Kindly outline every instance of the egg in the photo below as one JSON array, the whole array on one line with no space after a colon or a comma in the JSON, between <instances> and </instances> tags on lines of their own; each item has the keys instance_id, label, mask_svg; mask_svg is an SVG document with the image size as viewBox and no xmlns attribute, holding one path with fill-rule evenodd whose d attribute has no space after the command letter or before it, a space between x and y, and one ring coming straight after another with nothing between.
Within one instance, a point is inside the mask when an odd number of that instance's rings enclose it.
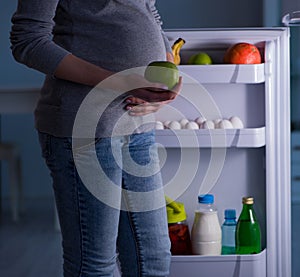
<instances>
[{"instance_id":1,"label":"egg","mask_svg":"<svg viewBox=\"0 0 300 277\"><path fill-rule=\"evenodd\" d=\"M194 121L199 125L200 128L201 124L202 124L207 120L205 118L200 116L201 117L197 117Z\"/></svg>"},{"instance_id":2,"label":"egg","mask_svg":"<svg viewBox=\"0 0 300 277\"><path fill-rule=\"evenodd\" d=\"M185 129L195 129L193 130L198 129L199 129L199 125L195 122L193 121L189 121L191 122L187 122L185 126Z\"/></svg>"},{"instance_id":3,"label":"egg","mask_svg":"<svg viewBox=\"0 0 300 277\"><path fill-rule=\"evenodd\" d=\"M188 119L184 118L179 121L179 122L181 126L182 129L186 127L184 126L190 121Z\"/></svg>"},{"instance_id":4,"label":"egg","mask_svg":"<svg viewBox=\"0 0 300 277\"><path fill-rule=\"evenodd\" d=\"M164 120L163 125L166 127L164 128L168 128L168 124L169 125L171 121L169 120L165 121Z\"/></svg>"},{"instance_id":5,"label":"egg","mask_svg":"<svg viewBox=\"0 0 300 277\"><path fill-rule=\"evenodd\" d=\"M218 128L219 123L223 120L220 118L216 119L213 120L213 121L215 125L215 128Z\"/></svg>"},{"instance_id":6,"label":"egg","mask_svg":"<svg viewBox=\"0 0 300 277\"><path fill-rule=\"evenodd\" d=\"M160 121L156 121L155 124L155 129L160 130L164 129L164 126L162 122Z\"/></svg>"},{"instance_id":7,"label":"egg","mask_svg":"<svg viewBox=\"0 0 300 277\"><path fill-rule=\"evenodd\" d=\"M204 129L215 129L215 125L213 121L211 120L206 120L205 122L201 124L201 128Z\"/></svg>"},{"instance_id":8,"label":"egg","mask_svg":"<svg viewBox=\"0 0 300 277\"><path fill-rule=\"evenodd\" d=\"M228 120L226 119L221 120L218 124L218 128L221 129L232 129L233 127L232 123Z\"/></svg>"},{"instance_id":9,"label":"egg","mask_svg":"<svg viewBox=\"0 0 300 277\"><path fill-rule=\"evenodd\" d=\"M229 119L233 126L233 128L238 129L244 128L244 125L241 119L237 116L231 116L233 117L229 117L231 118Z\"/></svg>"},{"instance_id":10,"label":"egg","mask_svg":"<svg viewBox=\"0 0 300 277\"><path fill-rule=\"evenodd\" d=\"M177 130L181 129L181 124L177 121L171 121L168 126L168 128L173 130Z\"/></svg>"}]
</instances>

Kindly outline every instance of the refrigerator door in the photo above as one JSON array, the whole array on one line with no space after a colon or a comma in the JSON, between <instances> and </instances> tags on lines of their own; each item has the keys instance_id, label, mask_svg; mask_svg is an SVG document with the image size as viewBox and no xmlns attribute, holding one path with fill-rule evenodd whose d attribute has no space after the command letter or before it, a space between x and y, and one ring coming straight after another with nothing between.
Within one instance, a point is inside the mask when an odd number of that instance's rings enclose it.
<instances>
[{"instance_id":1,"label":"refrigerator door","mask_svg":"<svg viewBox=\"0 0 300 277\"><path fill-rule=\"evenodd\" d=\"M215 29L167 30L166 33L172 43L180 37L187 41L181 50L182 64L178 66L183 78L183 88L181 93L172 104L161 109L157 114L157 120L164 122L175 120L179 121L184 118L192 121L201 116L211 120L228 119L232 116L240 116L245 128L235 129L220 129L174 130L166 129L156 131L157 142L162 145L161 154L164 163L162 169L166 193L174 199L184 202L188 215L188 221L191 227L199 193L214 193L219 212L219 221L223 222L223 211L227 208L235 208L238 215L241 210L241 200L243 196L250 195L254 196L257 214L262 227L263 241L263 251L256 255L210 256L173 256L170 276L222 276L255 276L282 277L291 276L290 167L290 133L289 28L246 28L244 29ZM264 63L256 65L231 65L222 63L224 52L230 46L239 42L246 42L254 44L260 49ZM188 59L191 55L201 51L208 53L213 59L213 65L186 65Z\"/></svg>"}]
</instances>

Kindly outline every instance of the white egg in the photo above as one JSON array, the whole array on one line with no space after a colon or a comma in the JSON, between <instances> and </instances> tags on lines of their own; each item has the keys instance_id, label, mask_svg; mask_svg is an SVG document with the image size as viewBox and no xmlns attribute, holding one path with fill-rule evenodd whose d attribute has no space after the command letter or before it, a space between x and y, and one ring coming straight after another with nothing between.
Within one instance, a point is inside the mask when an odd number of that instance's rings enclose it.
<instances>
[{"instance_id":1,"label":"white egg","mask_svg":"<svg viewBox=\"0 0 300 277\"><path fill-rule=\"evenodd\" d=\"M184 118L179 121L179 122L181 126L182 129L186 127L184 126L190 121L188 119Z\"/></svg>"},{"instance_id":2,"label":"white egg","mask_svg":"<svg viewBox=\"0 0 300 277\"><path fill-rule=\"evenodd\" d=\"M214 122L211 120L206 120L205 122L201 124L201 128L204 129L214 129L215 127Z\"/></svg>"},{"instance_id":3,"label":"white egg","mask_svg":"<svg viewBox=\"0 0 300 277\"><path fill-rule=\"evenodd\" d=\"M171 121L168 126L169 129L176 130L181 129L181 126L179 122L177 121Z\"/></svg>"},{"instance_id":4,"label":"white egg","mask_svg":"<svg viewBox=\"0 0 300 277\"><path fill-rule=\"evenodd\" d=\"M228 120L226 119L224 119L220 121L218 125L218 128L221 129L232 129L233 127L232 123Z\"/></svg>"},{"instance_id":5,"label":"white egg","mask_svg":"<svg viewBox=\"0 0 300 277\"><path fill-rule=\"evenodd\" d=\"M160 121L156 121L155 124L155 129L160 130L164 129L164 126L162 122Z\"/></svg>"},{"instance_id":6,"label":"white egg","mask_svg":"<svg viewBox=\"0 0 300 277\"><path fill-rule=\"evenodd\" d=\"M171 121L169 120L165 121L163 123L165 127L165 128L169 128L168 127Z\"/></svg>"},{"instance_id":7,"label":"white egg","mask_svg":"<svg viewBox=\"0 0 300 277\"><path fill-rule=\"evenodd\" d=\"M201 117L197 117L194 121L199 125L200 128L201 124L202 124L207 120L205 118L200 116Z\"/></svg>"},{"instance_id":8,"label":"white egg","mask_svg":"<svg viewBox=\"0 0 300 277\"><path fill-rule=\"evenodd\" d=\"M216 119L213 120L213 121L215 125L215 128L218 128L219 123L223 120L220 118Z\"/></svg>"},{"instance_id":9,"label":"white egg","mask_svg":"<svg viewBox=\"0 0 300 277\"><path fill-rule=\"evenodd\" d=\"M233 117L229 117L231 118L229 119L233 126L233 128L238 129L244 128L244 125L241 119L237 116L231 116Z\"/></svg>"},{"instance_id":10,"label":"white egg","mask_svg":"<svg viewBox=\"0 0 300 277\"><path fill-rule=\"evenodd\" d=\"M195 129L193 130L198 129L199 129L199 125L195 122L193 121L189 121L191 122L187 122L185 126L185 129Z\"/></svg>"}]
</instances>

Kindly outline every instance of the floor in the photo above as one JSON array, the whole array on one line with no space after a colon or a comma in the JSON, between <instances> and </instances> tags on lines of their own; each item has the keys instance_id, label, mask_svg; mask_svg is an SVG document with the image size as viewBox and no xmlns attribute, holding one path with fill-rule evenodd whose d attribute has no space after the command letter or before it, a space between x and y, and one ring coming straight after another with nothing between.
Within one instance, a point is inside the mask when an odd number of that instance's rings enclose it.
<instances>
[{"instance_id":1,"label":"floor","mask_svg":"<svg viewBox=\"0 0 300 277\"><path fill-rule=\"evenodd\" d=\"M58 277L62 276L62 267L61 250L60 233L54 229L53 201L50 198L37 201L30 201L26 203L26 212L18 223L13 223L9 214L7 206L3 202L3 209L1 214L0 229L0 276L11 277L18 277L22 276L31 277Z\"/></svg>"},{"instance_id":2,"label":"floor","mask_svg":"<svg viewBox=\"0 0 300 277\"><path fill-rule=\"evenodd\" d=\"M37 201L28 201L26 204L26 212L22 217L19 223L12 223L7 205L3 202L3 208L1 213L0 228L0 276L11 277L62 277L62 267L60 233L54 229L54 222L53 203L51 199L44 199ZM298 220L300 213L300 204L293 205L292 212L292 239L293 265L293 272L292 276L296 277L300 276L300 265L299 261L300 247L300 221Z\"/></svg>"}]
</instances>

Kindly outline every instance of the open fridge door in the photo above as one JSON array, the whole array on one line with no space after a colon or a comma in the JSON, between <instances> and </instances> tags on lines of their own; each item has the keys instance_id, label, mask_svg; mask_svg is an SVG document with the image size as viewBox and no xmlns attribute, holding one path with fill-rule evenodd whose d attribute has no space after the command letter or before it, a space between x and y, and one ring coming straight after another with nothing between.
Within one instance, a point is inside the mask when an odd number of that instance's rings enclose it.
<instances>
[{"instance_id":1,"label":"open fridge door","mask_svg":"<svg viewBox=\"0 0 300 277\"><path fill-rule=\"evenodd\" d=\"M214 120L238 115L244 123L244 128L234 129L201 129L194 130L165 128L156 132L156 139L162 146L161 154L165 162L162 171L167 195L185 204L190 228L192 223L199 193L214 193L219 212L220 224L223 220L223 211L227 208L235 208L238 215L241 210L241 200L243 196L251 194L256 200L257 213L262 227L263 241L263 248L261 253L253 255L187 256L172 256L171 277L187 276L192 277L200 276L282 277L291 276L290 213L290 117L289 72L289 28L276 28L213 29L183 30L166 30L171 43L182 37L186 42L181 51L182 63L178 66L183 78L183 88L180 96L172 104L165 107L157 113L157 120L163 123L185 119L192 121L201 116ZM256 65L223 64L222 57L229 45L244 41L257 45L263 56L263 63ZM211 65L187 65L187 61L190 56L201 51L208 52L215 62Z\"/></svg>"}]
</instances>

